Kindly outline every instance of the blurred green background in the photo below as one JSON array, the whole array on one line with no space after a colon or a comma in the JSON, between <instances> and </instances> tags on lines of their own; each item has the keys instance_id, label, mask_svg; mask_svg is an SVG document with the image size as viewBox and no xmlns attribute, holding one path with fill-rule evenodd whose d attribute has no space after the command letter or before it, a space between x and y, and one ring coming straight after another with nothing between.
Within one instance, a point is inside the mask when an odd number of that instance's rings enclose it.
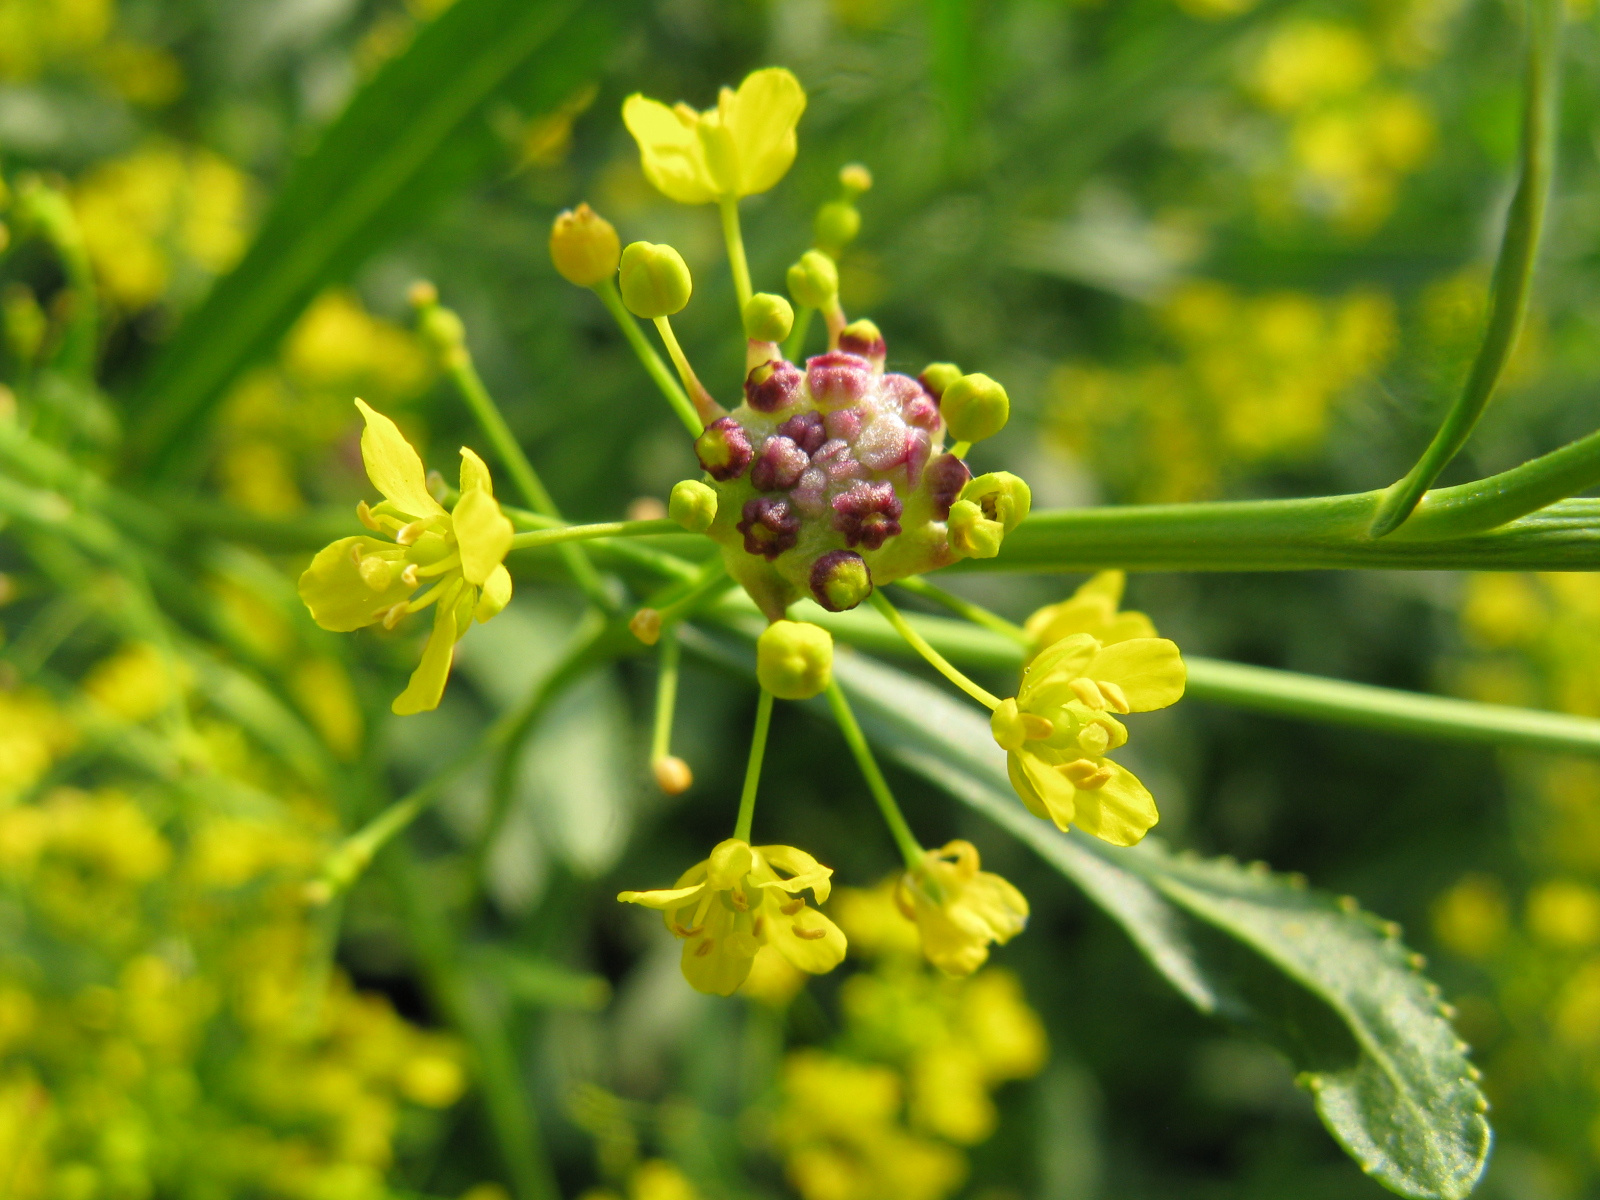
<instances>
[{"instance_id":1,"label":"blurred green background","mask_svg":"<svg viewBox=\"0 0 1600 1200\"><path fill-rule=\"evenodd\" d=\"M126 601L114 580L0 526L0 1195L29 1200L509 1196L486 1095L430 966L428 895L461 912L477 1004L531 1096L563 1195L599 1188L637 1200L801 1194L805 1200L1375 1197L1271 1052L1197 1016L1153 974L1119 930L1028 853L909 775L892 779L925 842L968 836L1033 902L1032 926L969 985L943 985L903 954L871 889L896 862L837 733L780 707L759 815L762 839L806 846L857 889L835 904L858 952L835 976L723 1000L689 992L659 922L610 899L620 887L662 887L727 832L755 698L746 682L690 663L676 746L698 777L683 797L657 795L644 768L654 671L639 661L598 672L560 699L508 780L514 804L477 887L473 846L494 780L472 773L417 825L404 865L362 880L331 933L298 888L336 831L379 802L336 783L356 763L404 788L461 750L548 666L578 617L576 593L523 576L513 609L466 640L445 706L402 723L385 709L414 656L415 630L342 645L311 627L291 591L305 552L173 549L175 582L223 633L216 666L195 670L192 724L166 728L171 685L148 644L97 614ZM732 392L740 374L715 209L675 207L648 188L617 109L631 91L702 107L756 65L787 65L810 93L795 169L743 212L757 287L775 288L846 162L870 166L861 237L841 261L843 305L886 331L891 370L946 358L1005 380L1016 408L1009 428L973 453L975 469L1016 469L1046 505L1305 495L1383 486L1405 471L1475 350L1519 124L1520 5L1490 0L657 0L586 31L555 105L490 104L447 184L392 213L204 422L190 421L174 474L188 496L275 522L305 521L363 496L352 395L393 414L436 463L477 434L408 324L407 285L428 277L465 320L478 365L568 516L607 519L694 472L691 450L597 302L555 275L544 246L553 214L586 199L631 239L671 242L694 269L697 296L676 327L712 392ZM1136 760L1174 845L1269 862L1397 920L1428 954L1485 1073L1499 1142L1481 1195L1526 1200L1600 1196L1600 764L1315 727L1190 701L1143 724ZM213 281L237 262L298 154L446 6L438 0L0 0L0 165L13 189L36 171L68 195L102 304L97 394L56 396L57 417L91 446L142 431L136 384ZM1600 717L1600 584L1590 577L1375 572L1134 576L1128 598L1189 653ZM1505 468L1595 428L1600 347L1600 106L1593 4L1570 0L1559 182L1533 312L1506 386L1447 484ZM59 264L22 237L0 265L5 379L50 394L35 368L72 320ZM337 769L293 771L260 750L261 720L213 674L233 660L263 673L318 735ZM951 585L1017 620L1078 581L1002 576ZM404 137L411 112L394 110L368 135Z\"/></svg>"}]
</instances>

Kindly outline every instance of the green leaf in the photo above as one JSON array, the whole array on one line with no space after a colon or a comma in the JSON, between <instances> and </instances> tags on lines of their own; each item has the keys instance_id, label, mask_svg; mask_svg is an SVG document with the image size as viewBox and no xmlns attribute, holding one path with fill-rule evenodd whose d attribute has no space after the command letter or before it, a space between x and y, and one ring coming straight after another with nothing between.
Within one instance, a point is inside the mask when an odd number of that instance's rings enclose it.
<instances>
[{"instance_id":1,"label":"green leaf","mask_svg":"<svg viewBox=\"0 0 1600 1200\"><path fill-rule=\"evenodd\" d=\"M592 77L611 42L613 4L594 0L461 0L420 30L409 50L387 63L325 132L315 150L293 168L245 258L213 290L155 361L132 400L128 456L137 467L171 469L225 389L251 361L269 352L320 288L346 277L383 244L420 223L439 203L503 159L505 149L490 120L508 106L527 116L549 111Z\"/></svg>"},{"instance_id":2,"label":"green leaf","mask_svg":"<svg viewBox=\"0 0 1600 1200\"><path fill-rule=\"evenodd\" d=\"M1490 1139L1484 1098L1434 985L1421 976L1393 926L1359 911L1353 902L1305 888L1303 881L1224 861L1174 857L1153 842L1125 851L1077 834L1064 835L1028 814L1011 794L1003 758L982 715L922 682L859 656L839 656L834 671L855 704L870 737L894 757L1018 836L1074 881L1126 929L1157 969L1199 1009L1239 1024L1272 1042L1293 1061L1327 1128L1366 1172L1400 1195L1448 1200L1470 1194L1485 1165Z\"/></svg>"}]
</instances>

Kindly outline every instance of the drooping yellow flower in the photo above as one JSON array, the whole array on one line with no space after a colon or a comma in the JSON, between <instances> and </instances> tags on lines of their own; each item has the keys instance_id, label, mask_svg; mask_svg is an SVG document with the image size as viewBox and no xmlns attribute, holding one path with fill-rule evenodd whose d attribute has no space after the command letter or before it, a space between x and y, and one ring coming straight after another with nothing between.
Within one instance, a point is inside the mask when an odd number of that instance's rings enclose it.
<instances>
[{"instance_id":1,"label":"drooping yellow flower","mask_svg":"<svg viewBox=\"0 0 1600 1200\"><path fill-rule=\"evenodd\" d=\"M706 204L761 193L775 185L789 169L797 152L796 128L807 99L797 79L783 68L767 68L750 73L736 90L722 87L716 107L699 113L682 102L672 107L635 93L623 103L623 120L640 147L642 169L652 184L670 199L686 204Z\"/></svg>"},{"instance_id":2,"label":"drooping yellow flower","mask_svg":"<svg viewBox=\"0 0 1600 1200\"><path fill-rule=\"evenodd\" d=\"M921 866L903 877L896 897L905 916L917 924L925 956L943 973L953 976L971 975L988 959L990 943L1004 944L1024 929L1029 913L1028 901L1011 883L997 874L981 871L979 852L970 842L954 839L938 851L928 851Z\"/></svg>"},{"instance_id":3,"label":"drooping yellow flower","mask_svg":"<svg viewBox=\"0 0 1600 1200\"><path fill-rule=\"evenodd\" d=\"M672 889L621 892L617 899L662 911L668 929L685 940L681 967L689 984L701 992L730 995L744 982L760 947L773 946L795 967L815 975L831 971L846 955L846 937L831 920L807 904L802 893L809 890L818 905L828 898L832 871L801 850L786 846L755 847L732 837L716 845L709 858L686 871Z\"/></svg>"},{"instance_id":4,"label":"drooping yellow flower","mask_svg":"<svg viewBox=\"0 0 1600 1200\"><path fill-rule=\"evenodd\" d=\"M1002 702L992 715L991 726L996 742L1008 751L1008 771L1012 784L1029 810L1066 830L1072 824L1115 845L1135 845L1160 817L1151 794L1133 774L1103 755L1127 742L1127 731L1117 716L1166 707L1181 698L1187 674L1176 644L1164 638L1135 637L1105 645L1090 633L1074 633L1044 648L1025 668L1017 697Z\"/></svg>"},{"instance_id":5,"label":"drooping yellow flower","mask_svg":"<svg viewBox=\"0 0 1600 1200\"><path fill-rule=\"evenodd\" d=\"M299 592L319 626L343 633L378 623L392 629L404 615L435 606L434 624L421 662L392 708L399 715L435 709L443 695L455 645L474 619L483 623L499 613L510 600L513 582L502 561L512 545L513 528L494 499L488 468L472 450L462 446L460 499L450 513L428 492L422 461L392 420L356 400L366 422L360 447L369 479L385 498L377 507L361 504L357 512L368 529L389 535L392 541L361 535L338 540L320 551L299 580Z\"/></svg>"}]
</instances>

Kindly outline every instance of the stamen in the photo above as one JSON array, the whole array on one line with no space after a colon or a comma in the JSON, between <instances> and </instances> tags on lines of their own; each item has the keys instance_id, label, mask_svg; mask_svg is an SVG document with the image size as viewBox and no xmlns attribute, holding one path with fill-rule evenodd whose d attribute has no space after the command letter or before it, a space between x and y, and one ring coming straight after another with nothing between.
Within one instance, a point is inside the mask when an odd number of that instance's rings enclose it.
<instances>
[{"instance_id":1,"label":"stamen","mask_svg":"<svg viewBox=\"0 0 1600 1200\"><path fill-rule=\"evenodd\" d=\"M424 531L424 521L414 521L400 527L395 533L395 541L402 546L409 546L414 544Z\"/></svg>"},{"instance_id":2,"label":"stamen","mask_svg":"<svg viewBox=\"0 0 1600 1200\"><path fill-rule=\"evenodd\" d=\"M460 552L452 552L450 555L430 565L417 567L416 574L419 578L427 578L441 576L460 566Z\"/></svg>"},{"instance_id":3,"label":"stamen","mask_svg":"<svg viewBox=\"0 0 1600 1200\"><path fill-rule=\"evenodd\" d=\"M736 888L729 891L730 899L734 907L741 912L747 912L749 909L749 899L742 889Z\"/></svg>"},{"instance_id":4,"label":"stamen","mask_svg":"<svg viewBox=\"0 0 1600 1200\"><path fill-rule=\"evenodd\" d=\"M1050 737L1055 731L1054 724L1047 718L1031 713L1024 712L1020 714L1025 740L1042 740Z\"/></svg>"},{"instance_id":5,"label":"stamen","mask_svg":"<svg viewBox=\"0 0 1600 1200\"><path fill-rule=\"evenodd\" d=\"M419 570L417 564L413 563L408 563L401 574L402 581L409 587L415 588L420 585Z\"/></svg>"},{"instance_id":6,"label":"stamen","mask_svg":"<svg viewBox=\"0 0 1600 1200\"><path fill-rule=\"evenodd\" d=\"M363 554L363 548L359 540L351 543L351 559L358 567L361 563Z\"/></svg>"},{"instance_id":7,"label":"stamen","mask_svg":"<svg viewBox=\"0 0 1600 1200\"><path fill-rule=\"evenodd\" d=\"M357 507L357 517L363 525L374 532L383 532L382 526L378 522L366 501L360 501Z\"/></svg>"},{"instance_id":8,"label":"stamen","mask_svg":"<svg viewBox=\"0 0 1600 1200\"><path fill-rule=\"evenodd\" d=\"M395 604L383 612L381 619L384 629L392 631L407 613L408 609L406 602L402 601Z\"/></svg>"},{"instance_id":9,"label":"stamen","mask_svg":"<svg viewBox=\"0 0 1600 1200\"><path fill-rule=\"evenodd\" d=\"M419 597L412 599L406 606L407 612L417 612L444 598L446 592L450 592L453 597L458 580L444 580L425 592Z\"/></svg>"},{"instance_id":10,"label":"stamen","mask_svg":"<svg viewBox=\"0 0 1600 1200\"><path fill-rule=\"evenodd\" d=\"M1118 684L1103 680L1098 682L1098 686L1109 702L1110 707L1120 714L1126 714L1131 711L1129 703L1123 690Z\"/></svg>"},{"instance_id":11,"label":"stamen","mask_svg":"<svg viewBox=\"0 0 1600 1200\"><path fill-rule=\"evenodd\" d=\"M1099 765L1088 759L1078 759L1063 765L1058 769L1077 787L1084 790L1097 790L1110 781L1114 774L1111 768Z\"/></svg>"},{"instance_id":12,"label":"stamen","mask_svg":"<svg viewBox=\"0 0 1600 1200\"><path fill-rule=\"evenodd\" d=\"M786 916L792 916L805 907L805 902L803 898L796 897L793 901L779 905L779 909L782 914Z\"/></svg>"},{"instance_id":13,"label":"stamen","mask_svg":"<svg viewBox=\"0 0 1600 1200\"><path fill-rule=\"evenodd\" d=\"M764 926L764 917L757 917L754 922L752 928L752 935L758 938L762 937Z\"/></svg>"},{"instance_id":14,"label":"stamen","mask_svg":"<svg viewBox=\"0 0 1600 1200\"><path fill-rule=\"evenodd\" d=\"M791 927L792 932L798 937L807 940L819 940L826 937L826 931L822 929L808 930L803 929L796 925Z\"/></svg>"},{"instance_id":15,"label":"stamen","mask_svg":"<svg viewBox=\"0 0 1600 1200\"><path fill-rule=\"evenodd\" d=\"M691 939L700 936L704 931L704 925L699 925L692 928L686 928L680 924L675 923L672 928L674 933L686 939Z\"/></svg>"},{"instance_id":16,"label":"stamen","mask_svg":"<svg viewBox=\"0 0 1600 1200\"><path fill-rule=\"evenodd\" d=\"M1071 681L1069 686L1076 696L1086 705L1092 708L1103 709L1107 708L1107 701L1094 681L1087 678L1079 678Z\"/></svg>"},{"instance_id":17,"label":"stamen","mask_svg":"<svg viewBox=\"0 0 1600 1200\"><path fill-rule=\"evenodd\" d=\"M695 949L694 954L697 957L703 957L710 953L713 947L713 941L709 938L704 941Z\"/></svg>"}]
</instances>

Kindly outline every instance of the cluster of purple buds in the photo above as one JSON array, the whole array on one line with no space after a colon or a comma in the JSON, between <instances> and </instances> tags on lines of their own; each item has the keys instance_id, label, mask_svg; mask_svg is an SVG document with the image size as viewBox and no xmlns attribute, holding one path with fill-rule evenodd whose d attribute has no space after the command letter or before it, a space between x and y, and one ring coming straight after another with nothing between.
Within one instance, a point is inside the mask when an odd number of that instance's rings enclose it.
<instances>
[{"instance_id":1,"label":"cluster of purple buds","mask_svg":"<svg viewBox=\"0 0 1600 1200\"><path fill-rule=\"evenodd\" d=\"M922 379L885 371L886 343L873 322L859 321L840 329L833 348L806 361L803 369L783 359L766 342L746 377L743 405L709 423L696 443L697 456L719 491L719 519L710 532L723 546L729 570L772 616L806 593L832 611L853 607L869 595L873 586L947 565L962 554L952 547L944 523L970 474L964 462L943 450L946 431L939 400L951 368L930 369Z\"/></svg>"}]
</instances>

